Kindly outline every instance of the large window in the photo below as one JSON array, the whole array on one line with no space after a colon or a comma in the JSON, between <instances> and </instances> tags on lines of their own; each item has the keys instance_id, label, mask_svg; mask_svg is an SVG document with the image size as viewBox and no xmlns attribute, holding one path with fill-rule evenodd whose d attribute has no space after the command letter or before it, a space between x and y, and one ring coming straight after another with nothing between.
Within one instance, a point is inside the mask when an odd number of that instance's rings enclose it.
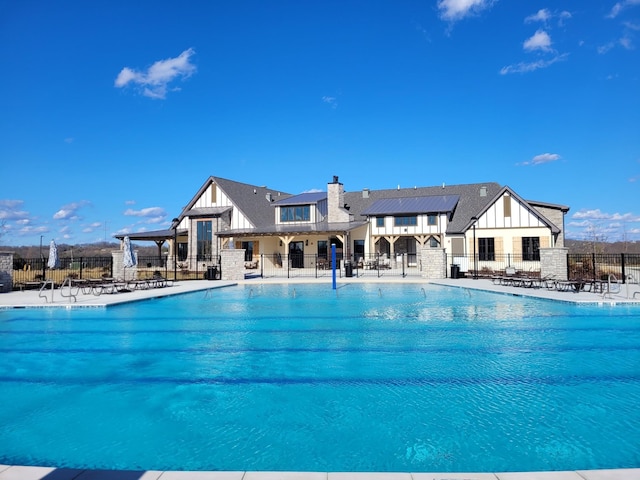
<instances>
[{"instance_id":1,"label":"large window","mask_svg":"<svg viewBox=\"0 0 640 480\"><path fill-rule=\"evenodd\" d=\"M429 214L427 224L430 226L437 226L437 215L433 214Z\"/></svg>"},{"instance_id":2,"label":"large window","mask_svg":"<svg viewBox=\"0 0 640 480\"><path fill-rule=\"evenodd\" d=\"M291 222L310 221L310 205L302 205L298 206L280 207L280 222Z\"/></svg>"},{"instance_id":3,"label":"large window","mask_svg":"<svg viewBox=\"0 0 640 480\"><path fill-rule=\"evenodd\" d=\"M381 216L377 216L379 217L376 217L376 227L384 227L384 223L385 217Z\"/></svg>"},{"instance_id":4,"label":"large window","mask_svg":"<svg viewBox=\"0 0 640 480\"><path fill-rule=\"evenodd\" d=\"M539 237L522 237L522 249L523 261L540 261L540 251L539 253L540 245L540 241Z\"/></svg>"},{"instance_id":5,"label":"large window","mask_svg":"<svg viewBox=\"0 0 640 480\"><path fill-rule=\"evenodd\" d=\"M197 221L197 260L208 261L212 260L212 223L211 219L206 221Z\"/></svg>"},{"instance_id":6,"label":"large window","mask_svg":"<svg viewBox=\"0 0 640 480\"><path fill-rule=\"evenodd\" d=\"M481 261L495 261L495 253L494 238L478 238L478 259Z\"/></svg>"},{"instance_id":7,"label":"large window","mask_svg":"<svg viewBox=\"0 0 640 480\"><path fill-rule=\"evenodd\" d=\"M413 226L417 225L417 216L397 216L395 217L394 218L394 222L395 226Z\"/></svg>"}]
</instances>

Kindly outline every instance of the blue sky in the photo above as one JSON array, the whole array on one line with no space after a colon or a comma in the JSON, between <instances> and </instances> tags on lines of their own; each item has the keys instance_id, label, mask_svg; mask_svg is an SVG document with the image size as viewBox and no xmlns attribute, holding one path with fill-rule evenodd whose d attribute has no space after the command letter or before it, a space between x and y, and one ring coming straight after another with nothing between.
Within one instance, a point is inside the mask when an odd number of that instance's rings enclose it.
<instances>
[{"instance_id":1,"label":"blue sky","mask_svg":"<svg viewBox=\"0 0 640 480\"><path fill-rule=\"evenodd\" d=\"M111 1L0 1L0 178L0 245L37 245L41 239L73 244L113 240L113 234L165 229L211 174L292 193L321 189L337 174L347 190L375 189L494 181L509 186L526 199L570 206L565 223L568 238L640 241L640 0L515 1L511 0L301 1L129 2Z\"/></svg>"}]
</instances>

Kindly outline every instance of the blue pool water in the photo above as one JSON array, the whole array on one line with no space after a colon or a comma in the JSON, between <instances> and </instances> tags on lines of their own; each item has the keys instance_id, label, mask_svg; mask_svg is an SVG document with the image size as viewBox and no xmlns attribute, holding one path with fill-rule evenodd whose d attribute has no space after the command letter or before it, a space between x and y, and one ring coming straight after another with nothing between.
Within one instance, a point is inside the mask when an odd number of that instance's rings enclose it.
<instances>
[{"instance_id":1,"label":"blue pool water","mask_svg":"<svg viewBox=\"0 0 640 480\"><path fill-rule=\"evenodd\" d=\"M434 286L365 284L345 286L334 291L325 285L297 285L239 286L101 309L65 310L3 310L0 318L0 463L119 469L378 471L512 471L639 467L640 461L640 310L636 307L587 307Z\"/></svg>"}]
</instances>

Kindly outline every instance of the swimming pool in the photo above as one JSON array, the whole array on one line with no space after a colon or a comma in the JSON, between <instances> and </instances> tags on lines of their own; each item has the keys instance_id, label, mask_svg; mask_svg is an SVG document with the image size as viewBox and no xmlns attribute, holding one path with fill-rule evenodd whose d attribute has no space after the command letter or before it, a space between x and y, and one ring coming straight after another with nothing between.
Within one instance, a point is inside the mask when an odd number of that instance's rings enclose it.
<instances>
[{"instance_id":1,"label":"swimming pool","mask_svg":"<svg viewBox=\"0 0 640 480\"><path fill-rule=\"evenodd\" d=\"M334 291L325 285L269 285L240 286L101 309L68 310L0 310L0 463L87 468L184 470L436 471L512 471L639 467L640 461L640 321L638 307L589 307L419 284L351 284Z\"/></svg>"}]
</instances>

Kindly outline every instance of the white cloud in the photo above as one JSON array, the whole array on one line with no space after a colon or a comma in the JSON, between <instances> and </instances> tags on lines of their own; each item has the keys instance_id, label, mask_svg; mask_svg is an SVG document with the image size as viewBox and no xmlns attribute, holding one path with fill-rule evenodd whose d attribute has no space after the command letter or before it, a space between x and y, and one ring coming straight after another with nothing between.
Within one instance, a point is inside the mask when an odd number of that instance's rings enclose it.
<instances>
[{"instance_id":1,"label":"white cloud","mask_svg":"<svg viewBox=\"0 0 640 480\"><path fill-rule=\"evenodd\" d=\"M626 35L619 39L619 44L624 48L628 50L633 50L634 48L633 42L630 36Z\"/></svg>"},{"instance_id":2,"label":"white cloud","mask_svg":"<svg viewBox=\"0 0 640 480\"><path fill-rule=\"evenodd\" d=\"M534 156L531 162L534 165L538 165L540 164L552 162L561 159L561 156L558 154L557 154L546 153Z\"/></svg>"},{"instance_id":3,"label":"white cloud","mask_svg":"<svg viewBox=\"0 0 640 480\"><path fill-rule=\"evenodd\" d=\"M331 106L331 108L336 109L338 105L337 100L337 98L332 96L323 96L322 99L323 102Z\"/></svg>"},{"instance_id":4,"label":"white cloud","mask_svg":"<svg viewBox=\"0 0 640 480\"><path fill-rule=\"evenodd\" d=\"M558 55L548 60L540 60L533 62L522 62L504 67L500 70L500 74L503 75L517 73L527 73L532 72L539 69L546 68L560 61L564 61L568 58L568 54L564 54Z\"/></svg>"},{"instance_id":5,"label":"white cloud","mask_svg":"<svg viewBox=\"0 0 640 480\"><path fill-rule=\"evenodd\" d=\"M53 215L53 219L58 220L75 220L79 218L77 215L77 211L81 208L85 206L90 202L86 201L81 201L68 204L62 207Z\"/></svg>"},{"instance_id":6,"label":"white cloud","mask_svg":"<svg viewBox=\"0 0 640 480\"><path fill-rule=\"evenodd\" d=\"M556 161L562 158L559 154L545 153L538 155L534 156L530 161L523 162L519 165L539 165Z\"/></svg>"},{"instance_id":7,"label":"white cloud","mask_svg":"<svg viewBox=\"0 0 640 480\"><path fill-rule=\"evenodd\" d=\"M593 220L597 220L599 221L604 220L611 221L632 222L636 222L640 221L640 216L635 215L631 213L626 213L622 214L618 213L609 213L603 212L599 209L594 209L590 210L581 210L573 214L572 218L576 219Z\"/></svg>"},{"instance_id":8,"label":"white cloud","mask_svg":"<svg viewBox=\"0 0 640 480\"><path fill-rule=\"evenodd\" d=\"M525 23L538 22L544 22L548 21L551 17L551 12L547 9L541 9L535 14L529 16L525 18Z\"/></svg>"},{"instance_id":9,"label":"white cloud","mask_svg":"<svg viewBox=\"0 0 640 480\"><path fill-rule=\"evenodd\" d=\"M25 201L19 200L0 200L0 220L15 221L19 221L29 217L29 213L21 209Z\"/></svg>"},{"instance_id":10,"label":"white cloud","mask_svg":"<svg viewBox=\"0 0 640 480\"><path fill-rule=\"evenodd\" d=\"M180 54L178 57L157 61L144 72L136 71L128 67L124 67L120 72L117 77L114 84L116 88L121 88L131 84L139 86L142 90L142 95L156 99L162 99L166 98L169 84L173 81L179 78L188 78L194 73L196 69L195 65L190 62L191 57L195 54L195 50L189 48ZM172 90L180 90L176 88Z\"/></svg>"},{"instance_id":11,"label":"white cloud","mask_svg":"<svg viewBox=\"0 0 640 480\"><path fill-rule=\"evenodd\" d=\"M604 55L617 46L620 46L627 50L633 50L634 48L633 40L631 36L627 34L622 37L616 41L612 41L598 47L596 50L598 54Z\"/></svg>"},{"instance_id":12,"label":"white cloud","mask_svg":"<svg viewBox=\"0 0 640 480\"><path fill-rule=\"evenodd\" d=\"M139 210L127 209L124 213L125 216L150 217L166 217L166 213L164 209L160 207L149 207L151 208L146 208Z\"/></svg>"},{"instance_id":13,"label":"white cloud","mask_svg":"<svg viewBox=\"0 0 640 480\"><path fill-rule=\"evenodd\" d=\"M531 23L538 22L546 24L556 17L558 20L558 24L562 25L565 20L572 18L572 14L568 11L562 11L558 13L553 13L548 9L540 9L537 13L527 16L524 21L526 23Z\"/></svg>"},{"instance_id":14,"label":"white cloud","mask_svg":"<svg viewBox=\"0 0 640 480\"><path fill-rule=\"evenodd\" d=\"M523 47L525 51L536 51L534 50L551 51L551 39L547 32L540 29L531 37L524 42Z\"/></svg>"},{"instance_id":15,"label":"white cloud","mask_svg":"<svg viewBox=\"0 0 640 480\"><path fill-rule=\"evenodd\" d=\"M163 208L157 207L150 207L148 208L144 208L139 210L127 209L124 213L124 215L129 216L134 216L145 217L161 215L167 215Z\"/></svg>"},{"instance_id":16,"label":"white cloud","mask_svg":"<svg viewBox=\"0 0 640 480\"><path fill-rule=\"evenodd\" d=\"M622 10L635 5L640 5L640 0L623 0L618 2L613 6L611 11L605 18L614 18L618 16Z\"/></svg>"},{"instance_id":17,"label":"white cloud","mask_svg":"<svg viewBox=\"0 0 640 480\"><path fill-rule=\"evenodd\" d=\"M438 0L438 8L440 12L440 17L445 20L450 21L456 21L470 15L479 13L481 11L491 7L495 0Z\"/></svg>"}]
</instances>

